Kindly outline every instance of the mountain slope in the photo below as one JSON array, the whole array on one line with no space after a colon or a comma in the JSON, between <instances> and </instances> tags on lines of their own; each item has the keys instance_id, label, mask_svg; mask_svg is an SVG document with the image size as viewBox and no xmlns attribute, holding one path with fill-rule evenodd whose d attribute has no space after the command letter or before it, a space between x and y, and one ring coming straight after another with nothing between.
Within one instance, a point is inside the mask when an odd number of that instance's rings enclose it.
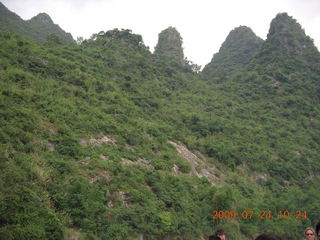
<instances>
[{"instance_id":1,"label":"mountain slope","mask_svg":"<svg viewBox=\"0 0 320 240\"><path fill-rule=\"evenodd\" d=\"M142 37L127 30L116 30L101 32L79 45L62 45L53 43L43 46L11 33L0 32L0 235L0 239L136 239L142 236L149 239L182 240L207 238L213 228L224 227L230 240L252 238L263 231L273 231L288 239L298 239L305 228L318 221L319 197L318 187L320 167L318 159L320 144L319 72L318 63L310 58L299 61L301 53L293 63L279 51L259 53L246 65L218 82L204 81L201 76L150 52L143 42ZM293 217L289 219L279 217L279 211L289 210ZM305 211L308 217L298 216L296 211ZM271 58L278 55L283 61L275 61ZM242 217L252 210L252 218ZM313 52L312 59L318 59L318 52ZM272 217L266 217L263 212L272 212Z\"/></svg>"},{"instance_id":2,"label":"mountain slope","mask_svg":"<svg viewBox=\"0 0 320 240\"><path fill-rule=\"evenodd\" d=\"M19 34L26 36L28 35L28 32L32 31L31 26L30 26L23 21L19 16L12 12L8 9L0 2L0 29L3 30L14 32L14 31Z\"/></svg>"},{"instance_id":3,"label":"mountain slope","mask_svg":"<svg viewBox=\"0 0 320 240\"><path fill-rule=\"evenodd\" d=\"M46 41L47 37L48 36L52 34L56 36L62 40L68 43L74 42L72 35L69 33L67 33L58 26L60 25L54 24L54 23L50 17L50 16L45 13L41 13L27 21L27 23L31 26L34 31L33 35L35 40L42 42Z\"/></svg>"},{"instance_id":4,"label":"mountain slope","mask_svg":"<svg viewBox=\"0 0 320 240\"><path fill-rule=\"evenodd\" d=\"M305 66L316 64L317 66L319 63L319 53L316 47L315 47L311 38L305 34L304 30L301 28L300 24L286 13L282 13L277 15L275 19L273 19L270 26L270 30L267 37L267 40L264 44L259 55L259 59L266 62L277 62L277 64L292 64L299 65L299 70Z\"/></svg>"},{"instance_id":5,"label":"mountain slope","mask_svg":"<svg viewBox=\"0 0 320 240\"><path fill-rule=\"evenodd\" d=\"M205 66L203 70L203 75L207 78L211 78L214 76L218 76L222 74L230 74L230 73L240 69L243 66L250 62L250 61L259 51L262 45L263 41L261 38L257 37L249 27L244 26L240 26L232 30L229 34L219 50L219 52L214 55L210 63Z\"/></svg>"},{"instance_id":6,"label":"mountain slope","mask_svg":"<svg viewBox=\"0 0 320 240\"><path fill-rule=\"evenodd\" d=\"M189 177L190 165L180 157L173 146L167 142L172 127L157 117L164 104L160 99L168 97L168 88L172 83L166 82L178 73L170 72L171 76L152 65L152 55L141 42L141 37L126 31L114 30L98 36L95 40L89 40L80 47L59 45L48 48L41 47L20 37L5 33L1 33L1 67L1 146L1 175L0 185L1 213L0 235L2 239L60 239L74 231L86 238L111 239L121 239L142 234L155 238L174 236L197 236L210 229L205 216L213 198L210 193L214 190L208 180ZM179 169L179 175L175 176L170 172L174 166ZM189 188L193 184L197 184L197 189Z\"/></svg>"},{"instance_id":7,"label":"mountain slope","mask_svg":"<svg viewBox=\"0 0 320 240\"><path fill-rule=\"evenodd\" d=\"M216 91L236 103L235 107L231 106L239 117L238 122L242 119L252 126L259 126L257 135L250 138L257 139L253 142L260 142L263 152L269 151L269 159L264 159L264 167L269 172L292 182L300 182L311 173L315 175L319 166L317 161L311 165L302 163L302 155L293 153L309 152L306 157L316 159L317 151L311 147L319 141L315 138L314 131L319 131L318 124L319 106L320 102L319 95L319 80L320 54L295 20L285 14L280 14L272 21L268 36L261 49L249 64L227 78L224 83L215 85ZM251 163L255 168L262 163L257 159ZM279 169L274 168L279 163ZM250 117L246 115L251 112ZM278 131L277 127L282 130Z\"/></svg>"},{"instance_id":8,"label":"mountain slope","mask_svg":"<svg viewBox=\"0 0 320 240\"><path fill-rule=\"evenodd\" d=\"M0 30L3 30L23 35L31 39L41 43L45 42L48 36L52 34L55 35L62 40L68 43L74 42L74 41L70 33L67 33L63 30L51 20L50 16L44 13L39 14L31 19L27 21L25 21L19 17L19 16L12 12L8 9L0 2Z\"/></svg>"}]
</instances>

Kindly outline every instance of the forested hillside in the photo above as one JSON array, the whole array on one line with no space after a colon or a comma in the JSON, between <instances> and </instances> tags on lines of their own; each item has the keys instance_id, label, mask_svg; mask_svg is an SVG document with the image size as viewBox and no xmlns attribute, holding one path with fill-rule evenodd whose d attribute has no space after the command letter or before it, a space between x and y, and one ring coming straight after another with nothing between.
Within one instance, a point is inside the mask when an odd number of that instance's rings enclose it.
<instances>
[{"instance_id":1,"label":"forested hillside","mask_svg":"<svg viewBox=\"0 0 320 240\"><path fill-rule=\"evenodd\" d=\"M0 31L0 239L97 239L132 240L141 237L150 240L206 239L218 227L225 228L230 240L252 239L261 232L274 231L286 239L299 239L305 228L319 222L320 196L318 184L320 169L319 157L320 141L320 54L296 21L286 14L278 14L271 23L269 35L265 41L255 39L261 45L245 64L241 64L230 71L221 64L218 76L198 72L187 61L183 61L182 38L175 28L169 28L161 33L155 55L146 47L141 36L124 29L97 33L80 44L65 44L56 36L40 44L9 32ZM237 60L229 59L234 63L238 62L238 54L229 53ZM216 215L214 211L224 211Z\"/></svg>"}]
</instances>

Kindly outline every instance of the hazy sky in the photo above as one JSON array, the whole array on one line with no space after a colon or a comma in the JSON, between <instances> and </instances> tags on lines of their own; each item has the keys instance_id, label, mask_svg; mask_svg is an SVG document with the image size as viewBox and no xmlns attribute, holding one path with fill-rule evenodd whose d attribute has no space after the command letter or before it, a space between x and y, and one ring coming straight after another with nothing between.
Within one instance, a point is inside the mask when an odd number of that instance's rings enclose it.
<instances>
[{"instance_id":1,"label":"hazy sky","mask_svg":"<svg viewBox=\"0 0 320 240\"><path fill-rule=\"evenodd\" d=\"M134 33L142 35L144 42L153 51L158 39L158 34L164 29L170 26L176 27L183 39L184 52L186 57L196 63L203 66L211 60L213 54L217 52L230 31L236 27L243 25L250 27L259 37L265 39L268 32L270 21L280 12L286 12L300 23L310 37L314 39L316 45L320 50L320 0L222 0L97 0L0 0L4 5L24 19L29 19L41 12L47 12L56 24L66 31L71 33L75 39L79 36L89 38L92 34L117 28L131 29Z\"/></svg>"}]
</instances>

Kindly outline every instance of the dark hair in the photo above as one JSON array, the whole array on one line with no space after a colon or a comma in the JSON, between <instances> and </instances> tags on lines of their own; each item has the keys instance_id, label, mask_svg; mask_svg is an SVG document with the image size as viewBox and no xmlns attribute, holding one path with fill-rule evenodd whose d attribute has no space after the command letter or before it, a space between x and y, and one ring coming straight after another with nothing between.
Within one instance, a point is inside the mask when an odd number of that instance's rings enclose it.
<instances>
[{"instance_id":1,"label":"dark hair","mask_svg":"<svg viewBox=\"0 0 320 240\"><path fill-rule=\"evenodd\" d=\"M255 240L282 240L281 237L280 237L277 235L271 232L267 233L264 233L258 236Z\"/></svg>"},{"instance_id":2,"label":"dark hair","mask_svg":"<svg viewBox=\"0 0 320 240\"><path fill-rule=\"evenodd\" d=\"M214 235L210 235L212 236L209 236L209 240L220 240L220 237Z\"/></svg>"},{"instance_id":3,"label":"dark hair","mask_svg":"<svg viewBox=\"0 0 320 240\"><path fill-rule=\"evenodd\" d=\"M215 236L221 235L225 235L225 233L223 229L218 229L217 231L216 229Z\"/></svg>"},{"instance_id":4,"label":"dark hair","mask_svg":"<svg viewBox=\"0 0 320 240\"><path fill-rule=\"evenodd\" d=\"M316 226L316 234L319 235L320 229L320 221L319 221Z\"/></svg>"}]
</instances>

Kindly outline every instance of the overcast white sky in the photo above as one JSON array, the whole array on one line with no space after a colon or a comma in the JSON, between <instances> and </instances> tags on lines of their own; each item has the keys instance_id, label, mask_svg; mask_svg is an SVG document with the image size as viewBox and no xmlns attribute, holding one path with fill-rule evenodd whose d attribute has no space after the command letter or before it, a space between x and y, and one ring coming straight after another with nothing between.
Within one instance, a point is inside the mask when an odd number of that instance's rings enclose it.
<instances>
[{"instance_id":1,"label":"overcast white sky","mask_svg":"<svg viewBox=\"0 0 320 240\"><path fill-rule=\"evenodd\" d=\"M265 39L268 32L270 21L280 12L286 12L300 23L310 37L314 39L316 45L320 50L320 0L220 0L0 0L5 6L25 20L29 19L41 12L47 12L56 24L66 31L71 33L75 39L79 36L89 38L92 34L117 28L131 29L134 33L142 35L144 42L153 51L158 39L158 34L164 29L170 26L176 27L183 39L184 52L186 57L196 63L203 66L211 60L213 54L217 52L230 31L236 27L243 25L250 27L260 37Z\"/></svg>"}]
</instances>

